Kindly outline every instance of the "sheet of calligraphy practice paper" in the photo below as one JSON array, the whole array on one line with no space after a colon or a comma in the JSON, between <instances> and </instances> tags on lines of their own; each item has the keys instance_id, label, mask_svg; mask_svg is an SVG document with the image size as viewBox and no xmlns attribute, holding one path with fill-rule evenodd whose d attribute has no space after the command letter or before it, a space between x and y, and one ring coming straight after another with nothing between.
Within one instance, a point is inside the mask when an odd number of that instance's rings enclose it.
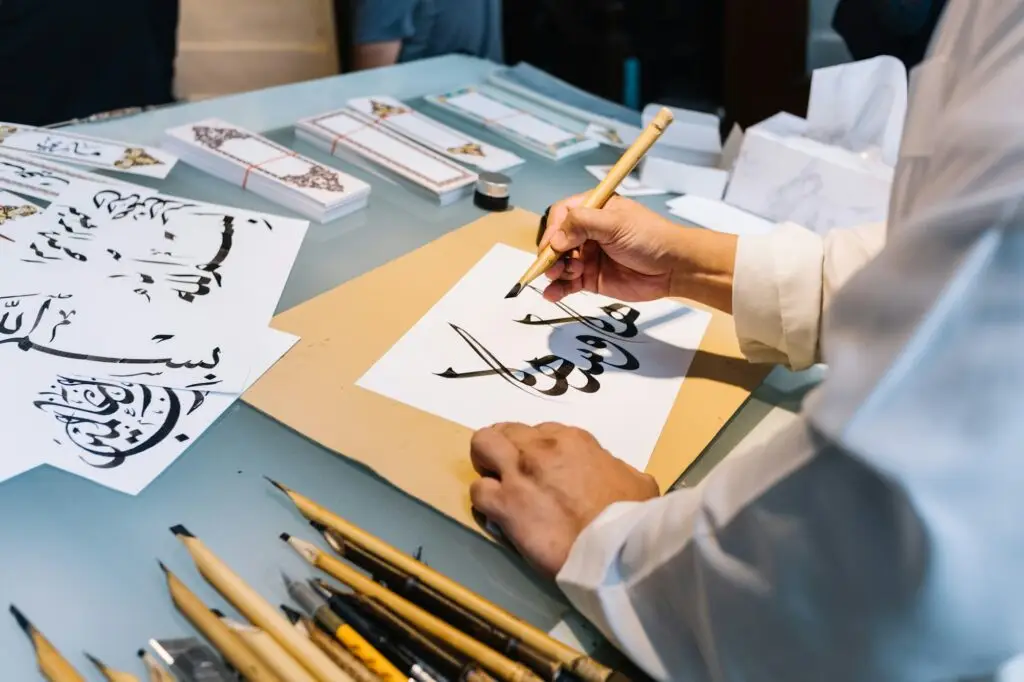
<instances>
[{"instance_id":1,"label":"sheet of calligraphy practice paper","mask_svg":"<svg viewBox=\"0 0 1024 682\"><path fill-rule=\"evenodd\" d=\"M74 184L81 181L120 187L133 187L137 191L147 191L140 186L70 167L55 161L7 149L0 145L0 188L5 189L46 201L53 201Z\"/></svg>"},{"instance_id":2,"label":"sheet of calligraphy practice paper","mask_svg":"<svg viewBox=\"0 0 1024 682\"><path fill-rule=\"evenodd\" d=\"M270 321L308 227L309 222L124 188L82 182L71 187L41 215L4 232L17 243L15 248L0 249L0 262L20 262L34 266L47 277L87 283L93 293L115 290L129 294L154 317L185 320L190 313L201 313L207 319L230 319L234 328L264 327Z\"/></svg>"},{"instance_id":3,"label":"sheet of calligraphy practice paper","mask_svg":"<svg viewBox=\"0 0 1024 682\"><path fill-rule=\"evenodd\" d=\"M121 172L141 175L162 179L167 177L176 162L177 158L163 150L117 141L34 127L16 123L0 122L0 148L20 151L68 162Z\"/></svg>"},{"instance_id":4,"label":"sheet of calligraphy practice paper","mask_svg":"<svg viewBox=\"0 0 1024 682\"><path fill-rule=\"evenodd\" d=\"M0 421L9 449L29 460L40 460L108 487L130 494L138 494L172 463L231 406L238 396L191 390L180 390L81 376L69 376L55 373L48 362L35 360L4 366L12 385L0 395ZM295 344L298 337L271 329L265 329L260 337L253 339L254 371L249 383L255 381Z\"/></svg>"},{"instance_id":5,"label":"sheet of calligraphy practice paper","mask_svg":"<svg viewBox=\"0 0 1024 682\"><path fill-rule=\"evenodd\" d=\"M645 468L711 318L710 314L672 301L626 304L601 296L580 292L555 305L542 299L543 280L537 282L514 299L503 299L510 282L516 282L536 256L501 244L495 246L404 336L358 381L356 385L470 428L480 428L496 422L517 421L532 424L553 421L584 428L614 455L641 470Z\"/></svg>"}]
</instances>

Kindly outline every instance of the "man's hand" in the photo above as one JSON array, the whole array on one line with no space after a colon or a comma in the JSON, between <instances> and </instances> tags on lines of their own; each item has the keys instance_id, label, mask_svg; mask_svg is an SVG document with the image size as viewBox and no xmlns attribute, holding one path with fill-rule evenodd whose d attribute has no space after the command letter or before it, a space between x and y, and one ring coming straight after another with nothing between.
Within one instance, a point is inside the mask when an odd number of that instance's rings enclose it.
<instances>
[{"instance_id":1,"label":"man's hand","mask_svg":"<svg viewBox=\"0 0 1024 682\"><path fill-rule=\"evenodd\" d=\"M474 467L483 478L473 483L470 492L473 506L499 527L524 557L549 577L555 576L564 564L577 537L608 505L620 501L642 501L658 496L659 490L653 478L632 468L603 449L592 435L580 429L549 423L533 427L515 423L504 423L480 430L472 437L471 454Z\"/></svg>"}]
</instances>

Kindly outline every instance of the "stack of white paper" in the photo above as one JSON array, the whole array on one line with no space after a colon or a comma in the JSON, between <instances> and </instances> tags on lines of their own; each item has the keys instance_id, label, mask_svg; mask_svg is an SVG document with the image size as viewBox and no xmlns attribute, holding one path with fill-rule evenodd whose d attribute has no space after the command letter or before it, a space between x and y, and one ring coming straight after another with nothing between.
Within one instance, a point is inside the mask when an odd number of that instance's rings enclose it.
<instances>
[{"instance_id":1,"label":"stack of white paper","mask_svg":"<svg viewBox=\"0 0 1024 682\"><path fill-rule=\"evenodd\" d=\"M327 222L367 206L370 191L369 184L336 169L324 166L264 137L217 119L208 119L167 131L164 146L174 151L183 161L204 171L240 186L319 222Z\"/></svg>"},{"instance_id":2,"label":"stack of white paper","mask_svg":"<svg viewBox=\"0 0 1024 682\"><path fill-rule=\"evenodd\" d=\"M0 150L13 150L108 170L159 178L166 178L178 159L162 150L117 141L40 128L16 123L0 122Z\"/></svg>"},{"instance_id":3,"label":"stack of white paper","mask_svg":"<svg viewBox=\"0 0 1024 682\"><path fill-rule=\"evenodd\" d=\"M0 462L0 481L45 463L133 495L139 492L167 467L298 339L267 328L309 223L303 221L197 202L126 184L97 184L52 167L43 175L25 165L24 173L37 192L48 193L61 183L67 186L45 211L20 199L31 211L0 224L0 368L6 388L0 396L0 429L8 445ZM11 195L0 191L0 204L12 204Z\"/></svg>"},{"instance_id":4,"label":"stack of white paper","mask_svg":"<svg viewBox=\"0 0 1024 682\"><path fill-rule=\"evenodd\" d=\"M594 149L598 146L598 142L581 133L572 132L516 107L499 94L470 87L424 98L429 102L463 118L476 122L517 143L541 155L558 160Z\"/></svg>"},{"instance_id":5,"label":"stack of white paper","mask_svg":"<svg viewBox=\"0 0 1024 682\"><path fill-rule=\"evenodd\" d=\"M300 120L296 125L296 133L298 137L327 151L333 155L358 163L367 162L376 169L414 190L434 198L442 205L447 205L472 192L478 175L444 157L414 143L350 109L343 109Z\"/></svg>"},{"instance_id":6,"label":"stack of white paper","mask_svg":"<svg viewBox=\"0 0 1024 682\"><path fill-rule=\"evenodd\" d=\"M449 158L485 171L500 172L522 164L524 159L508 151L481 141L424 115L393 98L385 95L353 99L348 102L349 108L378 124Z\"/></svg>"},{"instance_id":7,"label":"stack of white paper","mask_svg":"<svg viewBox=\"0 0 1024 682\"><path fill-rule=\"evenodd\" d=\"M695 225L720 232L738 235L752 235L767 234L776 228L777 224L720 201L692 195L686 195L668 201L666 205L671 214Z\"/></svg>"}]
</instances>

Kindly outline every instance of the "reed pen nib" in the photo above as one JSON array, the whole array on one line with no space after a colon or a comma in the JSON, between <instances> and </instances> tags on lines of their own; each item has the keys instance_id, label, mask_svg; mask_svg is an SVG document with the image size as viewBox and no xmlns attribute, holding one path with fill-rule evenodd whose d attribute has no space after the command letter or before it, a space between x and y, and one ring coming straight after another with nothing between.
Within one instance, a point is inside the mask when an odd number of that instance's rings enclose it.
<instances>
[{"instance_id":1,"label":"reed pen nib","mask_svg":"<svg viewBox=\"0 0 1024 682\"><path fill-rule=\"evenodd\" d=\"M282 611L293 625L299 622L303 615L296 610L286 605L282 604L281 603L280 607Z\"/></svg>"},{"instance_id":2,"label":"reed pen nib","mask_svg":"<svg viewBox=\"0 0 1024 682\"><path fill-rule=\"evenodd\" d=\"M522 284L516 283L508 293L505 297L505 299L509 299L514 298L518 296L522 289Z\"/></svg>"},{"instance_id":3,"label":"reed pen nib","mask_svg":"<svg viewBox=\"0 0 1024 682\"><path fill-rule=\"evenodd\" d=\"M280 539L286 542L288 542L291 537L290 533L284 532L279 535Z\"/></svg>"},{"instance_id":4,"label":"reed pen nib","mask_svg":"<svg viewBox=\"0 0 1024 682\"><path fill-rule=\"evenodd\" d=\"M143 649L139 649L136 654L139 659L145 658L146 654L146 653Z\"/></svg>"},{"instance_id":5,"label":"reed pen nib","mask_svg":"<svg viewBox=\"0 0 1024 682\"><path fill-rule=\"evenodd\" d=\"M224 618L225 614L221 611L220 610L215 608L211 608L211 612L216 616L219 618Z\"/></svg>"},{"instance_id":6,"label":"reed pen nib","mask_svg":"<svg viewBox=\"0 0 1024 682\"><path fill-rule=\"evenodd\" d=\"M19 625L27 634L31 635L34 628L29 621L14 604L10 604L10 611Z\"/></svg>"},{"instance_id":7,"label":"reed pen nib","mask_svg":"<svg viewBox=\"0 0 1024 682\"><path fill-rule=\"evenodd\" d=\"M158 560L158 564L162 571L166 574L170 574L170 572L168 568L162 561Z\"/></svg>"},{"instance_id":8,"label":"reed pen nib","mask_svg":"<svg viewBox=\"0 0 1024 682\"><path fill-rule=\"evenodd\" d=\"M325 533L328 529L326 525L319 522L315 520L310 520L309 523L317 532L321 533Z\"/></svg>"},{"instance_id":9,"label":"reed pen nib","mask_svg":"<svg viewBox=\"0 0 1024 682\"><path fill-rule=\"evenodd\" d=\"M272 479L267 476L263 476L267 481L282 492L288 495L291 491L287 487L280 483Z\"/></svg>"},{"instance_id":10,"label":"reed pen nib","mask_svg":"<svg viewBox=\"0 0 1024 682\"><path fill-rule=\"evenodd\" d=\"M195 536L190 532L182 525L178 524L170 528L170 530L174 535L179 536L194 538Z\"/></svg>"},{"instance_id":11,"label":"reed pen nib","mask_svg":"<svg viewBox=\"0 0 1024 682\"><path fill-rule=\"evenodd\" d=\"M98 659L87 652L83 652L84 656L102 673L106 674L107 667Z\"/></svg>"}]
</instances>

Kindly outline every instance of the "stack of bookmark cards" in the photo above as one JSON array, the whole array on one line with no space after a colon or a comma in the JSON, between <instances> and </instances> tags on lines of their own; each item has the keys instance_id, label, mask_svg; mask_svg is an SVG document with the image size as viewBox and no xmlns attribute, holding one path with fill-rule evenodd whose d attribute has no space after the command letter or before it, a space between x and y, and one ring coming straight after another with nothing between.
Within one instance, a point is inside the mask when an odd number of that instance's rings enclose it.
<instances>
[{"instance_id":1,"label":"stack of bookmark cards","mask_svg":"<svg viewBox=\"0 0 1024 682\"><path fill-rule=\"evenodd\" d=\"M264 137L218 119L208 119L167 131L164 146L176 152L184 162L253 192L319 222L327 222L367 206L371 185L336 169L322 165Z\"/></svg>"},{"instance_id":2,"label":"stack of bookmark cards","mask_svg":"<svg viewBox=\"0 0 1024 682\"><path fill-rule=\"evenodd\" d=\"M471 193L477 179L477 175L447 158L415 143L351 109L343 109L300 120L296 125L296 136L327 151L333 155L358 163L368 163L377 170L417 192L436 199L441 205L447 205Z\"/></svg>"},{"instance_id":3,"label":"stack of bookmark cards","mask_svg":"<svg viewBox=\"0 0 1024 682\"><path fill-rule=\"evenodd\" d=\"M443 94L425 97L426 101L462 118L478 123L515 142L543 156L557 160L595 149L599 143L580 133L575 133L517 107L500 95L470 87Z\"/></svg>"},{"instance_id":4,"label":"stack of bookmark cards","mask_svg":"<svg viewBox=\"0 0 1024 682\"><path fill-rule=\"evenodd\" d=\"M524 159L511 152L481 141L431 118L407 106L398 100L387 96L374 96L349 100L348 107L361 115L390 130L461 163L486 171L501 172L524 163Z\"/></svg>"},{"instance_id":5,"label":"stack of bookmark cards","mask_svg":"<svg viewBox=\"0 0 1024 682\"><path fill-rule=\"evenodd\" d=\"M15 151L107 170L135 174L162 179L167 177L177 160L174 156L161 150L122 142L58 131L54 131L16 123L0 122L0 151Z\"/></svg>"}]
</instances>

